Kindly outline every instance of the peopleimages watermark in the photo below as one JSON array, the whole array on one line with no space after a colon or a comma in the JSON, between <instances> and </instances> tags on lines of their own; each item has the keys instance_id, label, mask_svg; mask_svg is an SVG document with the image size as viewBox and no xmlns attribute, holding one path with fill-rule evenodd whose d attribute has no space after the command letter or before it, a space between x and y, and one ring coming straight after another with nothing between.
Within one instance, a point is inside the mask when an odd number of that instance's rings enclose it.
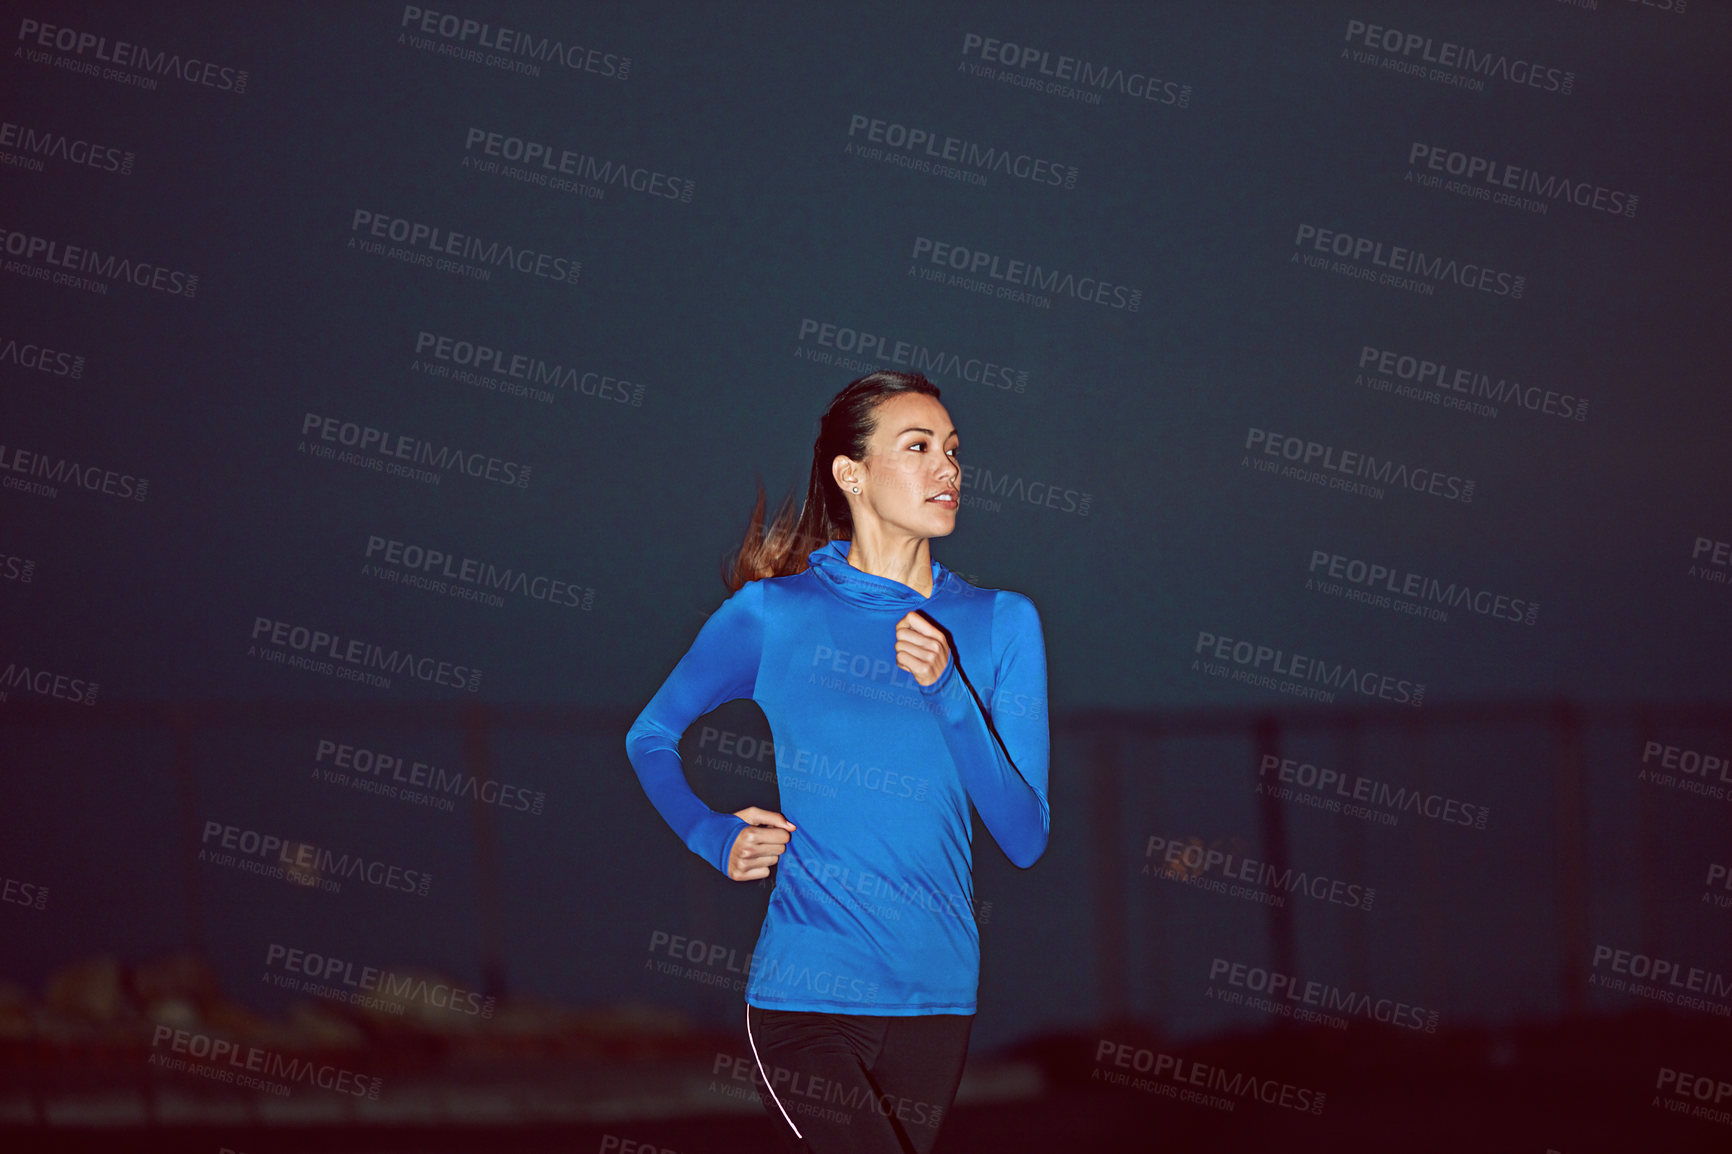
<instances>
[{"instance_id":1,"label":"peopleimages watermark","mask_svg":"<svg viewBox=\"0 0 1732 1154\"><path fill-rule=\"evenodd\" d=\"M457 599L474 601L497 608L505 606L504 593L556 607L587 611L592 608L596 589L512 566L500 566L463 555L371 533L366 541L361 575Z\"/></svg>"},{"instance_id":2,"label":"peopleimages watermark","mask_svg":"<svg viewBox=\"0 0 1732 1154\"><path fill-rule=\"evenodd\" d=\"M830 904L847 909L853 914L889 922L901 921L911 907L962 921L984 924L983 912L989 916L991 903L976 903L970 894L933 888L910 881L907 877L890 877L866 871L857 872L830 862L817 869L807 869L796 861L784 859L773 876L758 883L797 892L802 903Z\"/></svg>"},{"instance_id":3,"label":"peopleimages watermark","mask_svg":"<svg viewBox=\"0 0 1732 1154\"><path fill-rule=\"evenodd\" d=\"M1275 1078L1234 1071L1220 1065L1204 1063L1160 1051L1102 1038L1097 1041L1092 1079L1230 1113L1244 1100L1315 1115L1321 1115L1326 1101L1325 1093Z\"/></svg>"},{"instance_id":4,"label":"peopleimages watermark","mask_svg":"<svg viewBox=\"0 0 1732 1154\"><path fill-rule=\"evenodd\" d=\"M34 559L21 557L0 551L0 580L28 584L32 584L36 570L36 563Z\"/></svg>"},{"instance_id":5,"label":"peopleimages watermark","mask_svg":"<svg viewBox=\"0 0 1732 1154\"><path fill-rule=\"evenodd\" d=\"M4 270L12 274L106 296L111 284L128 285L190 300L197 295L199 275L147 260L139 260L17 230L0 228L0 252L13 259L5 261Z\"/></svg>"},{"instance_id":6,"label":"peopleimages watermark","mask_svg":"<svg viewBox=\"0 0 1732 1154\"><path fill-rule=\"evenodd\" d=\"M423 683L477 692L482 673L479 669L404 650L264 616L255 616L247 655L274 663L389 689L391 675L406 675Z\"/></svg>"},{"instance_id":7,"label":"peopleimages watermark","mask_svg":"<svg viewBox=\"0 0 1732 1154\"><path fill-rule=\"evenodd\" d=\"M978 78L997 81L1093 105L1101 104L1103 92L1111 92L1136 100L1179 108L1189 107L1193 86L1161 78L1148 71L1117 67L969 31L963 37L959 71Z\"/></svg>"},{"instance_id":8,"label":"peopleimages watermark","mask_svg":"<svg viewBox=\"0 0 1732 1154\"><path fill-rule=\"evenodd\" d=\"M1336 692L1349 692L1390 702L1418 707L1424 703L1425 683L1360 667L1347 662L1332 662L1277 647L1199 630L1193 648L1192 670L1207 674L1332 703Z\"/></svg>"},{"instance_id":9,"label":"peopleimages watermark","mask_svg":"<svg viewBox=\"0 0 1732 1154\"><path fill-rule=\"evenodd\" d=\"M772 996L795 990L805 995L851 1002L876 1003L878 984L859 977L798 962L761 958L749 951L742 957L735 948L655 929L649 939L645 970L743 994L749 979L775 989Z\"/></svg>"},{"instance_id":10,"label":"peopleimages watermark","mask_svg":"<svg viewBox=\"0 0 1732 1154\"><path fill-rule=\"evenodd\" d=\"M1149 835L1141 875L1182 883L1211 892L1276 907L1284 907L1288 894L1369 913L1375 898L1375 888L1287 866L1281 868L1219 848L1204 846L1196 837Z\"/></svg>"},{"instance_id":11,"label":"peopleimages watermark","mask_svg":"<svg viewBox=\"0 0 1732 1154\"><path fill-rule=\"evenodd\" d=\"M928 799L931 781L927 778L854 761L839 753L776 744L773 740L707 725L702 727L697 752L688 764L768 784L775 782L785 795L795 791L829 798L838 797L842 785L922 802ZM976 919L985 924L992 902L976 903ZM1025 695L1003 694L1005 700Z\"/></svg>"},{"instance_id":12,"label":"peopleimages watermark","mask_svg":"<svg viewBox=\"0 0 1732 1154\"><path fill-rule=\"evenodd\" d=\"M14 660L8 662L0 674L0 702L8 701L15 692L27 693L76 704L94 705L97 701L100 686L97 681L61 673L29 663Z\"/></svg>"},{"instance_id":13,"label":"peopleimages watermark","mask_svg":"<svg viewBox=\"0 0 1732 1154\"><path fill-rule=\"evenodd\" d=\"M1716 800L1732 800L1732 760L1725 755L1717 755L1654 740L1648 740L1644 743L1637 780Z\"/></svg>"},{"instance_id":14,"label":"peopleimages watermark","mask_svg":"<svg viewBox=\"0 0 1732 1154\"><path fill-rule=\"evenodd\" d=\"M433 485L454 473L509 487L528 488L533 466L480 452L392 431L338 417L308 411L303 415L297 451L322 459Z\"/></svg>"},{"instance_id":15,"label":"peopleimages watermark","mask_svg":"<svg viewBox=\"0 0 1732 1154\"><path fill-rule=\"evenodd\" d=\"M841 775L848 763L839 757L833 760L808 752L804 772L796 772L789 765L787 778L778 778L784 763L798 760L780 756L773 740L706 725L702 728L698 753L687 762L701 768L743 777L762 783L778 783L782 791L796 790L822 797L837 797L839 792L838 782L823 779L831 775ZM921 780L922 791L930 783Z\"/></svg>"},{"instance_id":16,"label":"peopleimages watermark","mask_svg":"<svg viewBox=\"0 0 1732 1154\"><path fill-rule=\"evenodd\" d=\"M1412 355L1362 344L1358 359L1355 384L1447 408L1496 419L1499 410L1493 404L1506 404L1564 420L1585 421L1590 401L1574 394L1543 388L1500 376L1495 380L1488 374Z\"/></svg>"},{"instance_id":17,"label":"peopleimages watermark","mask_svg":"<svg viewBox=\"0 0 1732 1154\"><path fill-rule=\"evenodd\" d=\"M807 682L823 688L883 702L922 712L928 709L923 692L912 674L887 658L837 649L829 645L815 645ZM961 678L953 678L942 694L958 701L973 700L968 688Z\"/></svg>"},{"instance_id":18,"label":"peopleimages watermark","mask_svg":"<svg viewBox=\"0 0 1732 1154\"><path fill-rule=\"evenodd\" d=\"M1615 8L1629 9L1633 7L1656 12L1665 12L1680 16L1688 10L1689 0L1626 0L1622 3L1617 0L1556 0L1557 3L1573 8L1591 11Z\"/></svg>"},{"instance_id":19,"label":"peopleimages watermark","mask_svg":"<svg viewBox=\"0 0 1732 1154\"><path fill-rule=\"evenodd\" d=\"M749 949L744 955L736 948L658 929L651 932L644 970L737 994L744 994L754 955Z\"/></svg>"},{"instance_id":20,"label":"peopleimages watermark","mask_svg":"<svg viewBox=\"0 0 1732 1154\"><path fill-rule=\"evenodd\" d=\"M272 942L266 946L264 978L277 988L400 1016L412 1005L483 1019L494 1017L497 998L416 973L399 973L388 968L362 964L326 953Z\"/></svg>"},{"instance_id":21,"label":"peopleimages watermark","mask_svg":"<svg viewBox=\"0 0 1732 1154\"><path fill-rule=\"evenodd\" d=\"M602 1136L598 1154L678 1154L674 1149L667 1147L658 1147L648 1142L625 1138L611 1133L607 1133Z\"/></svg>"},{"instance_id":22,"label":"peopleimages watermark","mask_svg":"<svg viewBox=\"0 0 1732 1154\"><path fill-rule=\"evenodd\" d=\"M1385 486L1467 504L1473 501L1476 486L1474 480L1431 467L1413 466L1361 450L1342 449L1319 441L1249 426L1242 448L1248 452L1240 461L1244 467L1380 500Z\"/></svg>"},{"instance_id":23,"label":"peopleimages watermark","mask_svg":"<svg viewBox=\"0 0 1732 1154\"><path fill-rule=\"evenodd\" d=\"M857 1084L846 1086L837 1080L771 1063L766 1068L756 1053L741 1055L717 1051L712 1067L712 1078L720 1074L725 1079L720 1085L712 1079L708 1090L746 1101L761 1101L758 1090L767 1085L777 1103L794 1114L850 1125L853 1119L871 1113L901 1121L905 1126L940 1127L945 1113L945 1106L886 1092L874 1094Z\"/></svg>"},{"instance_id":24,"label":"peopleimages watermark","mask_svg":"<svg viewBox=\"0 0 1732 1154\"><path fill-rule=\"evenodd\" d=\"M1291 254L1290 262L1425 295L1433 295L1436 285L1444 283L1514 300L1523 298L1527 276L1499 270L1479 262L1427 254L1422 251L1301 222L1297 228L1294 244L1296 251Z\"/></svg>"},{"instance_id":25,"label":"peopleimages watermark","mask_svg":"<svg viewBox=\"0 0 1732 1154\"><path fill-rule=\"evenodd\" d=\"M1732 543L1705 536L1696 536L1691 552L1691 563L1685 575L1715 585L1732 586Z\"/></svg>"},{"instance_id":26,"label":"peopleimages watermark","mask_svg":"<svg viewBox=\"0 0 1732 1154\"><path fill-rule=\"evenodd\" d=\"M506 395L516 395L549 404L556 399L555 389L607 402L642 407L646 385L596 370L558 363L480 342L421 330L416 333L411 370L430 377L470 384Z\"/></svg>"},{"instance_id":27,"label":"peopleimages watermark","mask_svg":"<svg viewBox=\"0 0 1732 1154\"><path fill-rule=\"evenodd\" d=\"M1002 511L1004 502L1033 506L1085 517L1090 515L1093 502L1092 493L1046 480L1032 479L1005 472L997 472L970 462L963 462L961 466L961 502L963 506L994 512Z\"/></svg>"},{"instance_id":28,"label":"peopleimages watermark","mask_svg":"<svg viewBox=\"0 0 1732 1154\"><path fill-rule=\"evenodd\" d=\"M19 368L74 380L82 378L86 359L84 355L55 349L34 341L8 337L0 341L0 365L11 364Z\"/></svg>"},{"instance_id":29,"label":"peopleimages watermark","mask_svg":"<svg viewBox=\"0 0 1732 1154\"><path fill-rule=\"evenodd\" d=\"M5 875L0 875L0 903L20 906L40 912L45 909L49 894L49 888L42 884L25 881Z\"/></svg>"},{"instance_id":30,"label":"peopleimages watermark","mask_svg":"<svg viewBox=\"0 0 1732 1154\"><path fill-rule=\"evenodd\" d=\"M1702 904L1708 904L1721 909L1732 909L1732 871L1726 863L1712 862L1708 864L1702 897Z\"/></svg>"},{"instance_id":31,"label":"peopleimages watermark","mask_svg":"<svg viewBox=\"0 0 1732 1154\"><path fill-rule=\"evenodd\" d=\"M463 799L501 809L540 815L545 807L545 793L514 784L441 767L402 755L355 745L330 738L318 738L314 753L315 776L323 775L324 780L447 811L455 809L452 799Z\"/></svg>"},{"instance_id":32,"label":"peopleimages watermark","mask_svg":"<svg viewBox=\"0 0 1732 1154\"><path fill-rule=\"evenodd\" d=\"M865 373L890 365L937 379L979 384L1005 392L1025 393L1030 370L1005 365L993 358L935 348L918 341L835 322L801 318L794 355L812 362Z\"/></svg>"},{"instance_id":33,"label":"peopleimages watermark","mask_svg":"<svg viewBox=\"0 0 1732 1154\"><path fill-rule=\"evenodd\" d=\"M577 284L583 266L580 261L531 248L523 247L369 210L354 209L348 248L478 280L491 280L493 269L508 269L533 278L570 285ZM387 249L386 240L399 247Z\"/></svg>"},{"instance_id":34,"label":"peopleimages watermark","mask_svg":"<svg viewBox=\"0 0 1732 1154\"><path fill-rule=\"evenodd\" d=\"M988 146L926 128L911 126L854 112L850 118L844 153L970 184L986 185L992 172L1034 185L1045 185L1071 190L1077 184L1078 168L1024 152Z\"/></svg>"},{"instance_id":35,"label":"peopleimages watermark","mask_svg":"<svg viewBox=\"0 0 1732 1154\"><path fill-rule=\"evenodd\" d=\"M1714 1075L1696 1074L1661 1065L1656 1071L1654 1107L1673 1113L1726 1125L1732 1125L1732 1081Z\"/></svg>"},{"instance_id":36,"label":"peopleimages watermark","mask_svg":"<svg viewBox=\"0 0 1732 1154\"><path fill-rule=\"evenodd\" d=\"M541 77L544 66L621 81L628 80L633 62L630 56L565 41L557 38L414 5L405 5L399 23L398 41L418 50L533 77Z\"/></svg>"},{"instance_id":37,"label":"peopleimages watermark","mask_svg":"<svg viewBox=\"0 0 1732 1154\"><path fill-rule=\"evenodd\" d=\"M1434 621L1448 621L1450 609L1484 618L1529 626L1535 625L1540 604L1530 598L1516 597L1467 582L1446 581L1399 567L1314 548L1307 564L1304 588L1329 596Z\"/></svg>"},{"instance_id":38,"label":"peopleimages watermark","mask_svg":"<svg viewBox=\"0 0 1732 1154\"><path fill-rule=\"evenodd\" d=\"M646 166L626 164L543 142L471 126L465 136L463 166L485 174L493 174L589 199L605 199L608 188L642 194L650 198L689 205L695 192L696 181L669 175Z\"/></svg>"},{"instance_id":39,"label":"peopleimages watermark","mask_svg":"<svg viewBox=\"0 0 1732 1154\"><path fill-rule=\"evenodd\" d=\"M1339 1030L1346 1030L1354 1018L1421 1033L1436 1034L1440 1012L1396 999L1375 996L1342 987L1216 956L1211 960L1204 998L1230 1005L1240 1005L1297 1021Z\"/></svg>"},{"instance_id":40,"label":"peopleimages watermark","mask_svg":"<svg viewBox=\"0 0 1732 1154\"><path fill-rule=\"evenodd\" d=\"M383 1080L325 1062L290 1055L261 1046L249 1045L198 1031L191 1031L160 1023L154 1026L149 1066L191 1072L229 1084L287 1097L294 1082L377 1101ZM186 1055L191 1061L171 1055Z\"/></svg>"},{"instance_id":41,"label":"peopleimages watermark","mask_svg":"<svg viewBox=\"0 0 1732 1154\"><path fill-rule=\"evenodd\" d=\"M807 683L925 712L927 694L909 672L891 660L820 644L815 646ZM998 690L984 704L991 716L1039 717L1047 711L1047 700L1033 695ZM967 704L974 701L974 693L963 677L955 677L937 696Z\"/></svg>"},{"instance_id":42,"label":"peopleimages watermark","mask_svg":"<svg viewBox=\"0 0 1732 1154\"><path fill-rule=\"evenodd\" d=\"M1629 219L1636 214L1639 196L1584 180L1574 180L1432 144L1415 141L1409 145L1406 181L1513 208L1545 215L1552 204L1560 202Z\"/></svg>"},{"instance_id":43,"label":"peopleimages watermark","mask_svg":"<svg viewBox=\"0 0 1732 1154\"><path fill-rule=\"evenodd\" d=\"M1269 753L1260 757L1256 793L1351 816L1375 824L1395 826L1404 813L1484 832L1489 815L1489 807L1444 795L1392 785L1383 781Z\"/></svg>"},{"instance_id":44,"label":"peopleimages watermark","mask_svg":"<svg viewBox=\"0 0 1732 1154\"><path fill-rule=\"evenodd\" d=\"M782 787L834 798L843 786L921 802L927 800L930 779L849 758L842 750L812 750L787 745L777 746L773 741L705 725L700 732L698 763L708 768L737 773L765 782L781 780Z\"/></svg>"},{"instance_id":45,"label":"peopleimages watermark","mask_svg":"<svg viewBox=\"0 0 1732 1154\"><path fill-rule=\"evenodd\" d=\"M24 58L35 63L51 64L75 73L123 83L148 90L157 90L159 78L173 78L194 86L241 95L247 90L248 71L168 50L153 50L143 45L61 25L48 24L31 18L21 18L17 36ZM50 51L71 55L49 56Z\"/></svg>"},{"instance_id":46,"label":"peopleimages watermark","mask_svg":"<svg viewBox=\"0 0 1732 1154\"><path fill-rule=\"evenodd\" d=\"M1068 296L1080 301L1131 312L1139 311L1143 293L1141 289L1038 264L923 236L916 236L910 254L909 275L1008 300L1049 308L1053 296Z\"/></svg>"},{"instance_id":47,"label":"peopleimages watermark","mask_svg":"<svg viewBox=\"0 0 1732 1154\"><path fill-rule=\"evenodd\" d=\"M0 121L0 164L35 172L45 171L45 161L52 160L105 173L127 176L132 174L136 159L134 152L115 145L104 144L55 130L7 121Z\"/></svg>"},{"instance_id":48,"label":"peopleimages watermark","mask_svg":"<svg viewBox=\"0 0 1732 1154\"><path fill-rule=\"evenodd\" d=\"M1553 94L1567 96L1573 92L1576 73L1498 51L1484 50L1418 33L1408 32L1351 18L1346 23L1342 56L1355 62L1474 91L1485 91L1488 80L1499 80Z\"/></svg>"},{"instance_id":49,"label":"peopleimages watermark","mask_svg":"<svg viewBox=\"0 0 1732 1154\"><path fill-rule=\"evenodd\" d=\"M1615 992L1621 992L1724 1018L1732 1018L1732 976L1718 971L1690 965L1674 960L1596 943L1593 949L1589 985Z\"/></svg>"},{"instance_id":50,"label":"peopleimages watermark","mask_svg":"<svg viewBox=\"0 0 1732 1154\"><path fill-rule=\"evenodd\" d=\"M95 464L82 464L72 459L45 452L0 444L0 488L56 500L62 486L140 503L146 499L149 489L148 479Z\"/></svg>"},{"instance_id":51,"label":"peopleimages watermark","mask_svg":"<svg viewBox=\"0 0 1732 1154\"><path fill-rule=\"evenodd\" d=\"M198 861L332 892L340 891L342 880L354 880L379 889L427 897L432 875L362 855L336 851L316 845L207 818L203 826Z\"/></svg>"}]
</instances>

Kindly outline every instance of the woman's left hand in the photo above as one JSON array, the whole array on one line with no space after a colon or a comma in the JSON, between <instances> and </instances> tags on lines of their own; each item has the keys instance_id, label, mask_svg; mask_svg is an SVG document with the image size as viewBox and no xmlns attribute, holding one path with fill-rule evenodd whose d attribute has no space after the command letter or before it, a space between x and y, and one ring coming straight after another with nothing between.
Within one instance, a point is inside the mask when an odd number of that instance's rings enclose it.
<instances>
[{"instance_id":1,"label":"woman's left hand","mask_svg":"<svg viewBox=\"0 0 1732 1154\"><path fill-rule=\"evenodd\" d=\"M933 685L942 674L949 659L949 646L944 634L917 611L910 611L896 625L896 649L898 666L911 674L921 686Z\"/></svg>"}]
</instances>

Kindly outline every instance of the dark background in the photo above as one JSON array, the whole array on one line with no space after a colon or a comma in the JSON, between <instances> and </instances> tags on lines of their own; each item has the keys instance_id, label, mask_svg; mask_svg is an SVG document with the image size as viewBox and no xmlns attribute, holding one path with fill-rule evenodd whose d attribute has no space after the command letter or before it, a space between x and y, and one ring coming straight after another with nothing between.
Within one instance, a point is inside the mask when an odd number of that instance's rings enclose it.
<instances>
[{"instance_id":1,"label":"dark background","mask_svg":"<svg viewBox=\"0 0 1732 1154\"><path fill-rule=\"evenodd\" d=\"M155 1021L306 1047L324 1019L358 1066L403 1062L402 1033L269 981L271 945L438 976L513 1009L483 1023L435 1009L418 1026L433 1055L386 1082L447 1084L463 1062L544 1035L616 1072L671 1038L732 1039L741 998L719 982L751 951L767 890L729 883L670 837L631 776L623 732L725 593L718 575L762 481L773 499L803 484L818 411L859 369L813 331L830 324L957 355L930 373L963 434L967 507L934 556L979 585L1027 592L1045 624L1054 728L1052 848L1025 873L976 830L984 963L973 1054L979 1070L1041 1071L1003 1097L1063 1133L1065 1079L1086 1083L1104 1041L1176 1049L1243 1040L1223 1062L1332 1092L1319 1119L1248 1101L1230 1115L1083 1084L1115 1110L1282 1143L1430 1140L1458 1124L1476 1149L1588 1149L1618 1133L1666 1150L1725 1140L1724 1122L1667 1112L1657 1072L1684 1069L1727 1086L1732 927L1725 765L1660 780L1657 749L1725 759L1732 564L1725 391L1731 26L1722 5L1645 3L573 5L0 3L6 22L0 309L0 735L5 1021L16 1051L6 1120L38 1138L102 1114L138 1134L166 1120L150 1103L203 1090L190 1075L140 1074ZM1208 973L1221 957L1435 1010L1438 1032L1312 1029L1217 1000ZM1282 911L1143 873L1150 836L1198 843L1376 889L1371 910L1289 895ZM306 842L432 877L425 896L349 879L336 891L297 887L201 859L212 823ZM1485 809L1484 830L1405 813L1386 825L1259 794L1262 758L1287 757ZM461 474L426 484L302 452L310 413L530 467L525 487ZM1277 432L1474 482L1471 503L1392 486L1373 498L1252 469L1251 431ZM360 250L359 210L583 262L576 284L494 267L480 280ZM1306 224L1524 277L1520 299L1443 280L1418 293L1299 264ZM261 659L260 618L481 671L472 689L399 674L374 687ZM1048 292L1045 308L920 278L919 237L1137 290L1135 310ZM1318 658L1425 688L1313 701L1202 670L1201 633ZM322 779L321 740L513 785L536 805L418 804ZM1361 384L1367 346L1585 401L1580 420L1508 402L1483 415ZM1446 604L1443 620L1331 595L1307 583L1320 552L1539 606L1525 621ZM1468 87L1355 60L1354 21L1572 74L1568 94L1494 77ZM599 199L473 169L475 129L690 183L689 200L603 183ZM1544 196L1537 212L1417 183L1420 144L1638 198L1627 215ZM1075 169L1072 188L965 164L984 184L860 155L863 116ZM572 605L507 591L496 606L374 575L373 537L573 585ZM721 754L718 740L768 735L754 706L733 703L687 736L689 776L715 809L777 803L764 759ZM978 75L974 35L1156 79L1157 100L1098 86L1087 100ZM588 70L543 61L536 76L439 52L465 42L420 29L414 7L593 49ZM424 332L560 366L549 402L425 372ZM1723 995L1702 1008L1602 987L1616 949L1712 973ZM197 275L195 294L158 291L99 270L68 286L31 238ZM1412 1073L1420 1104L1379 1129L1375 1072L1447 1069L1479 1089ZM656 970L675 935L722 948L684 976ZM209 85L149 68L157 52L216 63ZM91 34L109 47L43 48L40 24ZM253 1136L318 1121L247 1110ZM66 477L145 479L143 500ZM527 1060L489 1076L528 1085L552 1067ZM149 50L97 75L118 40ZM967 1149L969 1092L945 1140Z\"/></svg>"}]
</instances>

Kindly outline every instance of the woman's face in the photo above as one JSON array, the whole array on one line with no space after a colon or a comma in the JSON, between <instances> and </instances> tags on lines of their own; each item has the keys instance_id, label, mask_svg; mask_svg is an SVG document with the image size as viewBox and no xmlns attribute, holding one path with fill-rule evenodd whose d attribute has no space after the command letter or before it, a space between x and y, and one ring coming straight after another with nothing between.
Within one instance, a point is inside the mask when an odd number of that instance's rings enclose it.
<instances>
[{"instance_id":1,"label":"woman's face","mask_svg":"<svg viewBox=\"0 0 1732 1154\"><path fill-rule=\"evenodd\" d=\"M959 439L945 407L936 399L921 393L898 393L878 405L875 411L876 427L869 440L865 460L858 462L838 456L832 468L845 493L855 504L857 527L863 517L876 517L885 528L924 538L945 536L954 531L960 495ZM860 494L850 491L857 483Z\"/></svg>"}]
</instances>

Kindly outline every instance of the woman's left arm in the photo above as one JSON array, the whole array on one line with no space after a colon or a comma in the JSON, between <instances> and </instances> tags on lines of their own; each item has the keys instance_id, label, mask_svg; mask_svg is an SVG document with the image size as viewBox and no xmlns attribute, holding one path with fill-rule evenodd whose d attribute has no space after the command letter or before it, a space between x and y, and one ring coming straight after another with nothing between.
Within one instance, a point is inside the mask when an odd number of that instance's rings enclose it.
<instances>
[{"instance_id":1,"label":"woman's left arm","mask_svg":"<svg viewBox=\"0 0 1732 1154\"><path fill-rule=\"evenodd\" d=\"M993 649L999 654L992 701L982 703L951 652L936 682L919 686L958 767L970 799L991 834L1014 864L1026 869L1043 855L1049 836L1048 784L1050 745L1048 725L1046 661L1040 618L1032 600L1016 592L998 591L992 613Z\"/></svg>"}]
</instances>

